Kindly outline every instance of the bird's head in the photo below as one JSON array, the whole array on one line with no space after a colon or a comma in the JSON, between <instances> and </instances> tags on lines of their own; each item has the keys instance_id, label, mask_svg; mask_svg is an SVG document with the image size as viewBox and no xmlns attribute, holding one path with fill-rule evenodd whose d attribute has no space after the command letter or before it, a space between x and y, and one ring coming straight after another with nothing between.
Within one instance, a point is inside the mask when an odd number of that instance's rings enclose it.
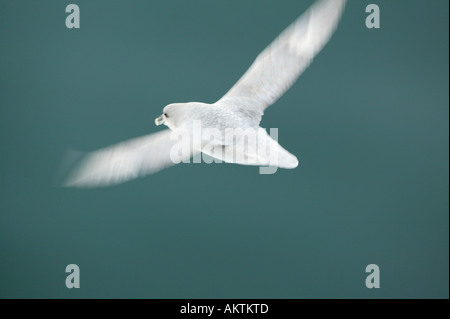
<instances>
[{"instance_id":1,"label":"bird's head","mask_svg":"<svg viewBox=\"0 0 450 319\"><path fill-rule=\"evenodd\" d=\"M167 126L172 129L175 128L180 121L183 115L182 109L184 104L178 103L180 104L170 104L164 107L162 115L155 119L155 124L158 126L163 124Z\"/></svg>"}]
</instances>

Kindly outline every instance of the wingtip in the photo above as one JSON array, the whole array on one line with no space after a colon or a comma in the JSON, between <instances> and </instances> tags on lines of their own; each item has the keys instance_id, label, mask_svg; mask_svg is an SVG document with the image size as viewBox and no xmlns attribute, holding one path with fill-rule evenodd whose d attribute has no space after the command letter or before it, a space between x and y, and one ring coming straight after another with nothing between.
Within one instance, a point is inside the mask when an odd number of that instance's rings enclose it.
<instances>
[{"instance_id":1,"label":"wingtip","mask_svg":"<svg viewBox=\"0 0 450 319\"><path fill-rule=\"evenodd\" d=\"M54 174L52 179L52 183L54 187L72 187L70 184L71 176L71 172L76 165L80 160L83 157L84 153L80 151L72 149L68 149L64 154L60 163Z\"/></svg>"}]
</instances>

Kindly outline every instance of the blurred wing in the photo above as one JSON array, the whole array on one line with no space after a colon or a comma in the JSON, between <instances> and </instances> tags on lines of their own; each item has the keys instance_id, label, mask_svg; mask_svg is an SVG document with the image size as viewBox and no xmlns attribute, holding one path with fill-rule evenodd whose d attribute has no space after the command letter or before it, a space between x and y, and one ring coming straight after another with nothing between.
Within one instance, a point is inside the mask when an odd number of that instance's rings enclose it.
<instances>
[{"instance_id":1,"label":"blurred wing","mask_svg":"<svg viewBox=\"0 0 450 319\"><path fill-rule=\"evenodd\" d=\"M321 50L329 40L337 26L345 6L346 0L319 0L314 4L259 55L249 69L222 99L216 102L229 107L238 106L241 112L261 117L263 111L284 94L304 70L309 66L313 59Z\"/></svg>"},{"instance_id":2,"label":"blurred wing","mask_svg":"<svg viewBox=\"0 0 450 319\"><path fill-rule=\"evenodd\" d=\"M160 132L136 138L89 153L85 154L72 170L63 185L69 187L97 187L114 185L149 174L155 173L165 168L175 164L171 159L171 149L178 141L170 138L172 132L168 129ZM192 155L188 153L184 156L188 159Z\"/></svg>"}]
</instances>

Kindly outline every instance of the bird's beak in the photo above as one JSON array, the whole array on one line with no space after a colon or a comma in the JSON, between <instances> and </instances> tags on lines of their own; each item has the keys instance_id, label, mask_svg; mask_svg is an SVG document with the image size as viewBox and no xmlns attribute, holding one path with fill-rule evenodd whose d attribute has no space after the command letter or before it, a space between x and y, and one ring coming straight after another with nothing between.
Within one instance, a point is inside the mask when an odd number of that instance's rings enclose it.
<instances>
[{"instance_id":1,"label":"bird's beak","mask_svg":"<svg viewBox=\"0 0 450 319\"><path fill-rule=\"evenodd\" d=\"M155 119L155 122L156 126L160 126L160 125L164 124L165 120L165 119L164 115L163 115L159 116L159 117Z\"/></svg>"}]
</instances>

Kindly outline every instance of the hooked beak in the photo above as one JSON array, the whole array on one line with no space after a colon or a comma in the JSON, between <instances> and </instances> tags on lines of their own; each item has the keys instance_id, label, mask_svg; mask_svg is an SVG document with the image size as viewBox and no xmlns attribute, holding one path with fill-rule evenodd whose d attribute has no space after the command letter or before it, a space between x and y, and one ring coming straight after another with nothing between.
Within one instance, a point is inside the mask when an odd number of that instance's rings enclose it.
<instances>
[{"instance_id":1,"label":"hooked beak","mask_svg":"<svg viewBox=\"0 0 450 319\"><path fill-rule=\"evenodd\" d=\"M160 126L160 125L164 124L165 120L165 119L164 115L163 115L159 116L159 117L155 119L155 122L156 126Z\"/></svg>"}]
</instances>

